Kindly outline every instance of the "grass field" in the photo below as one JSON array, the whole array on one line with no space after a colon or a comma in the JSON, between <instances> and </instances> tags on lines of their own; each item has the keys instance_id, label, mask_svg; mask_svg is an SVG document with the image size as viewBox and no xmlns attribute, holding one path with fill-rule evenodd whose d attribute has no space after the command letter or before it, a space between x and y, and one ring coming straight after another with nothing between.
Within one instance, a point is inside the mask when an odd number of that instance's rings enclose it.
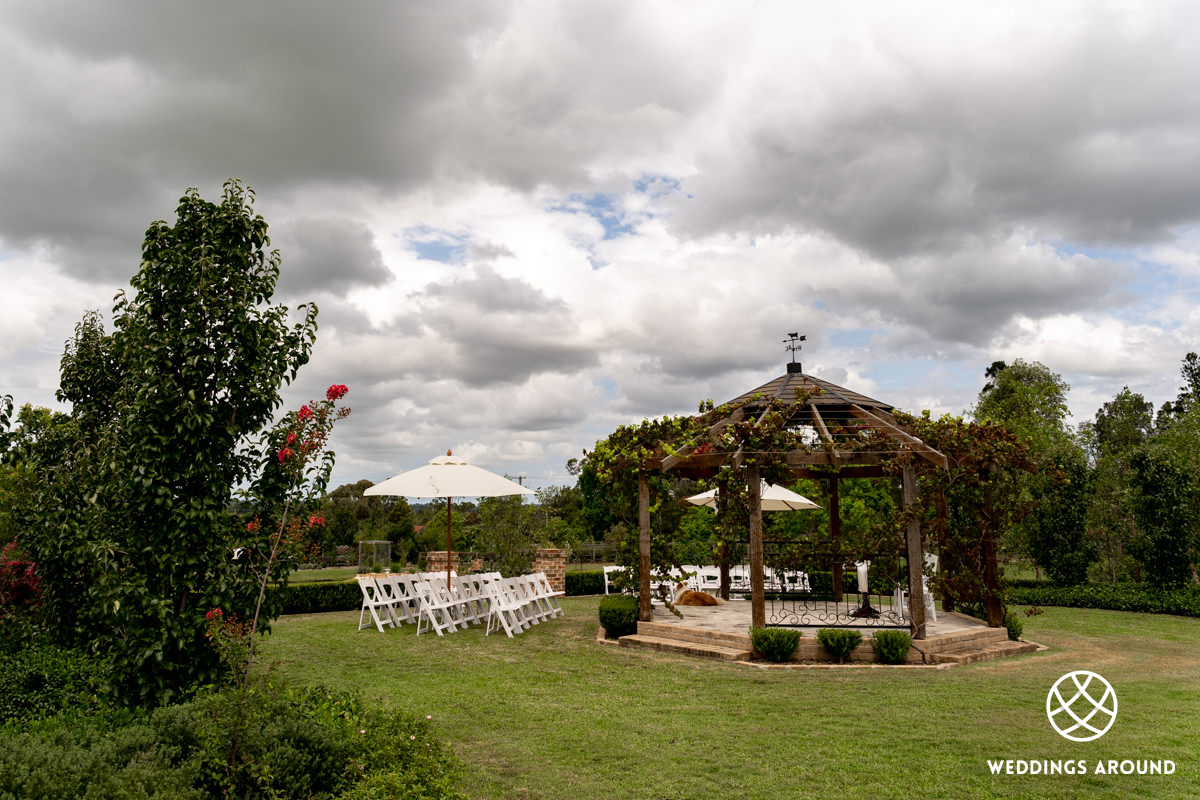
<instances>
[{"instance_id":1,"label":"grass field","mask_svg":"<svg viewBox=\"0 0 1200 800\"><path fill-rule=\"evenodd\" d=\"M605 646L595 644L597 597L565 599L566 618L537 626L514 640L472 629L446 637L416 636L411 625L399 631L356 630L357 612L282 618L261 652L287 680L358 689L383 704L433 717L435 725L464 763L464 789L474 798L838 798L1196 798L1200 792L1200 619L1054 608L1027 621L1025 637L1050 646L1048 651L1007 660L947 669L859 669L770 671ZM1045 711L1047 691L1062 674L1079 669L1096 670L1114 686L1120 703L1117 721L1103 738L1086 744L1067 741L1050 728ZM1087 760L1088 775L991 775L987 759ZM1096 761L1110 759L1172 759L1174 775L1093 775Z\"/></svg>"}]
</instances>

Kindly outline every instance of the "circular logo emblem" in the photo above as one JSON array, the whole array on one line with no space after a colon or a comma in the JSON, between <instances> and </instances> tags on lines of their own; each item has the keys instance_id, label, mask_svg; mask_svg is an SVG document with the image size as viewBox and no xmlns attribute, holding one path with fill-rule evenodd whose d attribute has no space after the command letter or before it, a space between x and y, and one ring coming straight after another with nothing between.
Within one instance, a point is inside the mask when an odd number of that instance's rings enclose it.
<instances>
[{"instance_id":1,"label":"circular logo emblem","mask_svg":"<svg viewBox=\"0 0 1200 800\"><path fill-rule=\"evenodd\" d=\"M1065 738L1075 741L1084 742L1100 738L1112 725L1117 715L1117 697L1112 687L1101 675L1081 669L1062 676L1049 691L1046 703L1047 716L1054 729Z\"/></svg>"}]
</instances>

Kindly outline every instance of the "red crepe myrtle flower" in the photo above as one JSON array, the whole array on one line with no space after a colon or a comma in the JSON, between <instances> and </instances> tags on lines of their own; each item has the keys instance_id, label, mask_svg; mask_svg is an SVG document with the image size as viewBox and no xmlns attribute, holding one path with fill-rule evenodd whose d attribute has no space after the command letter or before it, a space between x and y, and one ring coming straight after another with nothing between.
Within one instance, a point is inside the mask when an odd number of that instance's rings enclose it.
<instances>
[{"instance_id":1,"label":"red crepe myrtle flower","mask_svg":"<svg viewBox=\"0 0 1200 800\"><path fill-rule=\"evenodd\" d=\"M294 432L289 432L286 441L288 445L292 445L296 443L297 437Z\"/></svg>"},{"instance_id":2,"label":"red crepe myrtle flower","mask_svg":"<svg viewBox=\"0 0 1200 800\"><path fill-rule=\"evenodd\" d=\"M326 394L327 400L332 402L342 398L348 391L348 387L345 385L331 385L327 390Z\"/></svg>"},{"instance_id":3,"label":"red crepe myrtle flower","mask_svg":"<svg viewBox=\"0 0 1200 800\"><path fill-rule=\"evenodd\" d=\"M302 422L306 422L312 418L313 414L309 406L305 405L300 408L298 415L298 419Z\"/></svg>"},{"instance_id":4,"label":"red crepe myrtle flower","mask_svg":"<svg viewBox=\"0 0 1200 800\"><path fill-rule=\"evenodd\" d=\"M311 515L309 518L309 523L310 527L319 527L324 526L325 522L323 516L319 515Z\"/></svg>"},{"instance_id":5,"label":"red crepe myrtle flower","mask_svg":"<svg viewBox=\"0 0 1200 800\"><path fill-rule=\"evenodd\" d=\"M278 451L278 459L281 464L285 462L293 455L293 451L289 448L285 447Z\"/></svg>"}]
</instances>

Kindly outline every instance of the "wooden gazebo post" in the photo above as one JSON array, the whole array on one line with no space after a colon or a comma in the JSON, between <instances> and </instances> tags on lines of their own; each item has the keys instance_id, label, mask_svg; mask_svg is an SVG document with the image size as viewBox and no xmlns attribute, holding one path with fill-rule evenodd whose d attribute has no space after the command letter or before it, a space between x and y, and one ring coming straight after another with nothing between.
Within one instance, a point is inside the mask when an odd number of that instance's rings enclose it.
<instances>
[{"instance_id":1,"label":"wooden gazebo post","mask_svg":"<svg viewBox=\"0 0 1200 800\"><path fill-rule=\"evenodd\" d=\"M650 556L650 533L649 488L646 471L638 470L638 514L639 536L639 620L650 622L653 618L651 599L650 580L651 561Z\"/></svg>"},{"instance_id":2,"label":"wooden gazebo post","mask_svg":"<svg viewBox=\"0 0 1200 800\"><path fill-rule=\"evenodd\" d=\"M764 555L762 521L760 468L756 465L747 468L747 481L749 516L749 557L752 609L752 627L761 628L766 627L765 613L764 572L763 565Z\"/></svg>"},{"instance_id":3,"label":"wooden gazebo post","mask_svg":"<svg viewBox=\"0 0 1200 800\"><path fill-rule=\"evenodd\" d=\"M841 553L840 501L839 496L839 478L835 475L828 480L829 502L829 527L833 561L831 565L831 574L833 597L834 602L841 602L843 598L843 567Z\"/></svg>"},{"instance_id":4,"label":"wooden gazebo post","mask_svg":"<svg viewBox=\"0 0 1200 800\"><path fill-rule=\"evenodd\" d=\"M906 552L908 568L908 591L910 624L913 639L926 639L926 614L923 591L923 576L924 560L919 521L914 515L907 521L906 536ZM910 509L917 501L916 470L911 466L904 466L902 472L902 498L904 509Z\"/></svg>"}]
</instances>

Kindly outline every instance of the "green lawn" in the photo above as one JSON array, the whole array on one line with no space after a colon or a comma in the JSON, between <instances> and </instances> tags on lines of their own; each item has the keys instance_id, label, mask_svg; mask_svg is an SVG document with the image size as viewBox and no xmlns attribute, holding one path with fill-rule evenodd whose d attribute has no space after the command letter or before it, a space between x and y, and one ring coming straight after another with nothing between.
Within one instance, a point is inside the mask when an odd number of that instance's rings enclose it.
<instances>
[{"instance_id":1,"label":"green lawn","mask_svg":"<svg viewBox=\"0 0 1200 800\"><path fill-rule=\"evenodd\" d=\"M400 631L356 630L357 612L281 618L263 649L264 661L276 661L278 673L293 681L357 688L382 703L432 717L436 726L465 764L464 788L474 798L858 798L1053 798L1198 797L1200 789L1200 619L1056 608L1027 621L1025 636L1049 646L1051 650L1013 659L950 669L762 670L596 645L596 598L566 598L567 616L510 639L474 629L445 637L415 636L411 625ZM1096 670L1115 686L1120 704L1117 722L1101 740L1072 743L1051 730L1044 714L1047 691L1060 676L1076 669ZM1086 759L1088 776L991 775L987 759ZM1091 775L1097 759L1173 759L1175 775Z\"/></svg>"},{"instance_id":2,"label":"green lawn","mask_svg":"<svg viewBox=\"0 0 1200 800\"><path fill-rule=\"evenodd\" d=\"M293 570L289 576L289 583L305 583L339 581L348 580L355 577L357 571L357 567L328 567L319 569L303 570Z\"/></svg>"}]
</instances>

